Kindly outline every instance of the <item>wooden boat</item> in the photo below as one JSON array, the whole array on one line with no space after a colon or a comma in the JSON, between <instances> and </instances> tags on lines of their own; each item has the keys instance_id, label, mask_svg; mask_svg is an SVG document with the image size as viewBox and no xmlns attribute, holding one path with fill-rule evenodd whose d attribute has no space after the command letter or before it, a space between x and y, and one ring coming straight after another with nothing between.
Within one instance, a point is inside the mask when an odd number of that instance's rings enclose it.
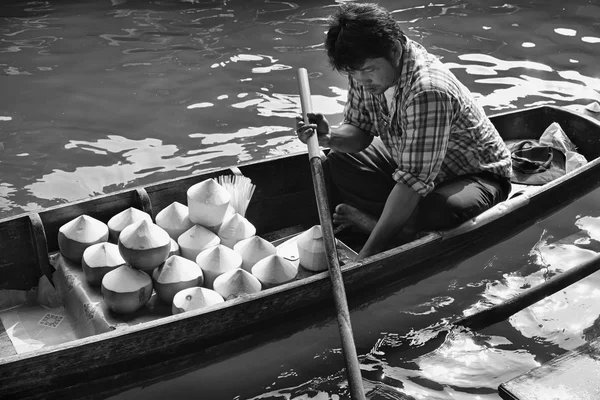
<instances>
[{"instance_id":1,"label":"wooden boat","mask_svg":"<svg viewBox=\"0 0 600 400\"><path fill-rule=\"evenodd\" d=\"M596 338L553 359L548 362L504 383L499 386L499 394L503 400L535 400L550 399L559 400L580 400L597 398L600 387L598 376L600 372L600 338Z\"/></svg>"},{"instance_id":2,"label":"wooden boat","mask_svg":"<svg viewBox=\"0 0 600 400\"><path fill-rule=\"evenodd\" d=\"M104 332L16 355L5 331L0 337L0 398L37 398L94 394L107 388L104 383L139 375L135 370L159 361L168 368L166 360L238 339L270 322L301 309L320 308L331 302L331 287L327 271L305 276L292 282L204 309L152 319L145 322L123 326ZM384 282L398 281L409 276L433 274L452 261L459 261L514 235L600 186L600 123L593 118L557 107L543 106L494 116L492 120L505 140L538 139L550 124L557 122L589 162L575 171L542 186L533 187L452 230L430 233L412 242L357 262L351 261L351 250L341 245L345 257L342 267L347 294L352 296ZM193 184L231 172L225 168L208 170L188 177L171 180L0 220L0 290L28 290L37 285L41 275L53 273L49 255L58 251L57 237L59 227L84 213L105 222L117 213L133 206L141 209L153 216L173 202L186 203L186 191ZM319 224L307 154L296 154L237 166L257 187L246 214L262 238L276 242Z\"/></svg>"}]
</instances>

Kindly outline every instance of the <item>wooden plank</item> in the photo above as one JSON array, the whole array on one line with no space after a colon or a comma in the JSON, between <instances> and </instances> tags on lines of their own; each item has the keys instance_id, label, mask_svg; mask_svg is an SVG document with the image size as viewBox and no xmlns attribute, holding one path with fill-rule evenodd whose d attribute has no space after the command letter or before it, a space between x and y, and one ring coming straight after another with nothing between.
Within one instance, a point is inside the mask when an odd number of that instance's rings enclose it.
<instances>
[{"instance_id":1,"label":"wooden plank","mask_svg":"<svg viewBox=\"0 0 600 400\"><path fill-rule=\"evenodd\" d=\"M36 286L41 272L36 263L36 253L31 239L29 218L24 216L0 223L0 242L2 251L0 251L0 289L29 290L31 287Z\"/></svg>"},{"instance_id":2,"label":"wooden plank","mask_svg":"<svg viewBox=\"0 0 600 400\"><path fill-rule=\"evenodd\" d=\"M553 359L543 365L500 385L499 392L502 399L510 400L591 400L600 398L600 337L596 339Z\"/></svg>"}]
</instances>

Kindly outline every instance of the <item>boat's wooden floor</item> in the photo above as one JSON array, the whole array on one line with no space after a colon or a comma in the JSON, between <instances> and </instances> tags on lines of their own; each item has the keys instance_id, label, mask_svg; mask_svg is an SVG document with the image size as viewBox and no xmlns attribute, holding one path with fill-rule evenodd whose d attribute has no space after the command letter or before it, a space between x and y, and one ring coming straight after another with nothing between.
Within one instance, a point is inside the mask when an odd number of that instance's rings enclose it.
<instances>
[{"instance_id":1,"label":"boat's wooden floor","mask_svg":"<svg viewBox=\"0 0 600 400\"><path fill-rule=\"evenodd\" d=\"M597 338L579 347L553 359L547 363L500 385L499 394L504 400L573 400L596 399L600 398L600 338Z\"/></svg>"}]
</instances>

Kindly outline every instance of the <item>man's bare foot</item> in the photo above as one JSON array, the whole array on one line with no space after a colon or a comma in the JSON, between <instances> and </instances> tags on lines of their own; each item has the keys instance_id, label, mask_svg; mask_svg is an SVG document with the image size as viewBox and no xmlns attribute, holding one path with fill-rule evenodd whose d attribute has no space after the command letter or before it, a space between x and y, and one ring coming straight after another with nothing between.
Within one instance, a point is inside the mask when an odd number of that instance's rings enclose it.
<instances>
[{"instance_id":1,"label":"man's bare foot","mask_svg":"<svg viewBox=\"0 0 600 400\"><path fill-rule=\"evenodd\" d=\"M349 227L350 226L355 227L361 231L370 234L373 230L377 222L375 217L347 204L343 203L336 206L333 216L333 223L339 226Z\"/></svg>"}]
</instances>

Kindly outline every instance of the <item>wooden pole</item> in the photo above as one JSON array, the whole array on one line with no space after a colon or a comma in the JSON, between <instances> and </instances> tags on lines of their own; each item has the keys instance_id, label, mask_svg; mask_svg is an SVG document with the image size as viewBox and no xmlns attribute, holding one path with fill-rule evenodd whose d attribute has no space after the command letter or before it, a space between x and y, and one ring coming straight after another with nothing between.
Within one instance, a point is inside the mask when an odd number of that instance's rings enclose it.
<instances>
[{"instance_id":1,"label":"wooden pole","mask_svg":"<svg viewBox=\"0 0 600 400\"><path fill-rule=\"evenodd\" d=\"M533 287L498 304L477 312L471 315L456 320L440 331L433 337L428 340L429 344L428 349L432 348L433 344L437 343L442 344L452 329L459 326L466 327L474 331L483 329L505 320L511 316L522 310L588 276L600 270L600 253L599 253L564 272L556 275L540 284ZM376 346L376 350L391 354L397 346L388 346L384 341L380 341Z\"/></svg>"},{"instance_id":2,"label":"wooden pole","mask_svg":"<svg viewBox=\"0 0 600 400\"><path fill-rule=\"evenodd\" d=\"M327 257L330 278L332 283L333 294L341 340L343 353L346 365L346 370L352 399L361 400L365 399L364 388L363 390L361 372L353 337L349 312L342 275L337 254L336 241L334 234L322 165L320 155L320 151L316 133L309 138L307 143L314 189ZM298 80L302 112L305 123L309 123L307 113L312 113L312 106L308 76L306 68L298 68Z\"/></svg>"},{"instance_id":3,"label":"wooden pole","mask_svg":"<svg viewBox=\"0 0 600 400\"><path fill-rule=\"evenodd\" d=\"M501 303L455 321L452 325L460 325L474 330L478 330L495 324L506 319L520 311L586 277L600 269L600 254L598 254L562 273L556 275L546 281L515 296Z\"/></svg>"}]
</instances>

